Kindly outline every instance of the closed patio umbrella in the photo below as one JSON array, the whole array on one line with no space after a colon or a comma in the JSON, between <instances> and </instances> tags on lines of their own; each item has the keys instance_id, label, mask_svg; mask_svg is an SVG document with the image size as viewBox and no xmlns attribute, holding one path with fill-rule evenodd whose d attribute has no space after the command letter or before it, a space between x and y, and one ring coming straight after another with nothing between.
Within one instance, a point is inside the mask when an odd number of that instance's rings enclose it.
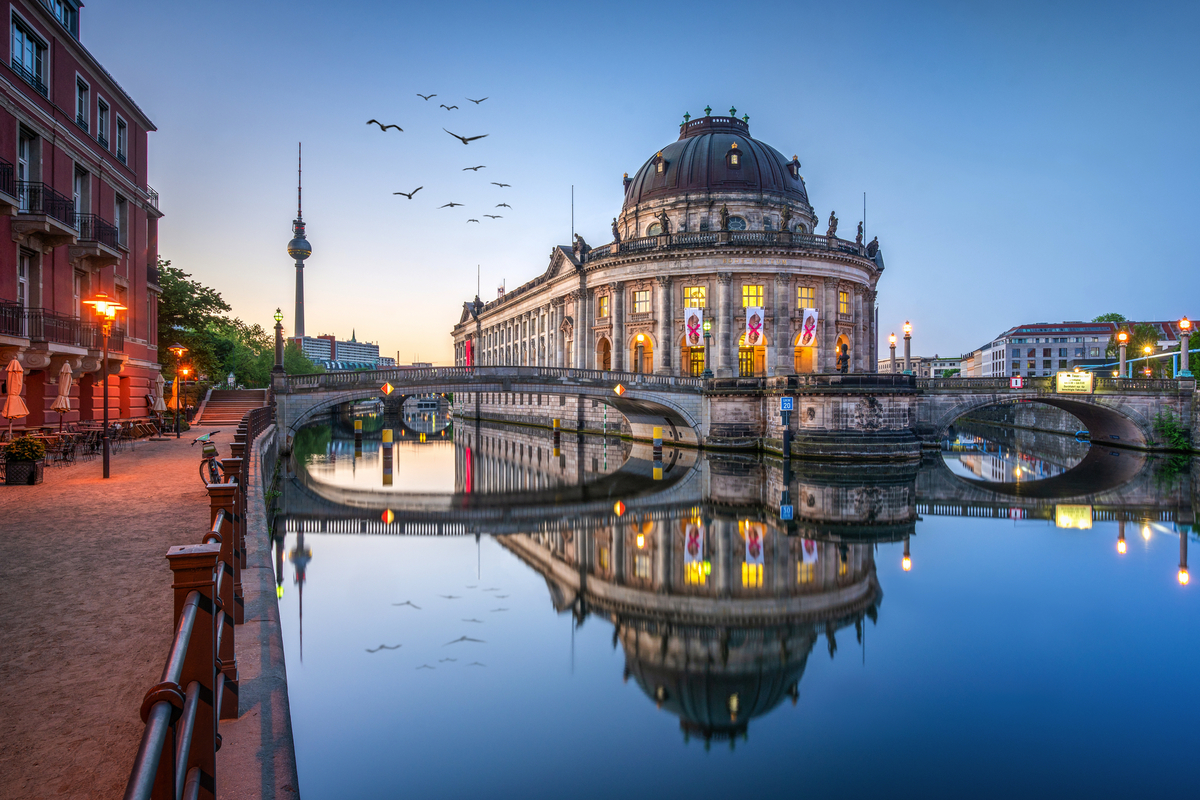
<instances>
[{"instance_id":1,"label":"closed patio umbrella","mask_svg":"<svg viewBox=\"0 0 1200 800\"><path fill-rule=\"evenodd\" d=\"M24 371L17 359L13 358L9 363L6 371L7 393L3 410L0 414L10 420L9 435L10 440L12 436L12 420L16 418L23 418L29 414L29 410L20 395L23 387Z\"/></svg>"},{"instance_id":2,"label":"closed patio umbrella","mask_svg":"<svg viewBox=\"0 0 1200 800\"><path fill-rule=\"evenodd\" d=\"M64 361L59 374L59 389L57 397L51 407L54 411L58 412L60 417L60 433L62 432L63 422L63 415L70 412L71 408L70 394L73 384L73 372L69 364Z\"/></svg>"},{"instance_id":3,"label":"closed patio umbrella","mask_svg":"<svg viewBox=\"0 0 1200 800\"><path fill-rule=\"evenodd\" d=\"M155 380L156 390L156 396L151 410L158 414L166 411L167 407L163 397L165 389L165 381L160 371Z\"/></svg>"}]
</instances>

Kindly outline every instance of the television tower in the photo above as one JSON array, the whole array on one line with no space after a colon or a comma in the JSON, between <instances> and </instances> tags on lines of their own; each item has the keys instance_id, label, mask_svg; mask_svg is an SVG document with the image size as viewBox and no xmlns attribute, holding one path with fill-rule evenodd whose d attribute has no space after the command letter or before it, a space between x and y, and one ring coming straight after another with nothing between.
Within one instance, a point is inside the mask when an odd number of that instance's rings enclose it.
<instances>
[{"instance_id":1,"label":"television tower","mask_svg":"<svg viewBox=\"0 0 1200 800\"><path fill-rule=\"evenodd\" d=\"M302 168L302 145L298 145L298 161L297 216L292 225L293 237L287 247L288 254L295 259L296 278L294 337L305 337L303 273L304 262L311 254L311 246L305 237L305 224L302 218L301 188Z\"/></svg>"}]
</instances>

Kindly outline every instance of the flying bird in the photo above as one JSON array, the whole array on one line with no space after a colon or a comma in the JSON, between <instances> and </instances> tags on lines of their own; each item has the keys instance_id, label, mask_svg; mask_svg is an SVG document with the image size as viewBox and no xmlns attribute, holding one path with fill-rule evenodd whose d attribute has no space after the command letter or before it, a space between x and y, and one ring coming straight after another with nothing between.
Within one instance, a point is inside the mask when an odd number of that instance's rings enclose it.
<instances>
[{"instance_id":1,"label":"flying bird","mask_svg":"<svg viewBox=\"0 0 1200 800\"><path fill-rule=\"evenodd\" d=\"M438 208L462 206L463 204L452 202L450 202Z\"/></svg>"},{"instance_id":2,"label":"flying bird","mask_svg":"<svg viewBox=\"0 0 1200 800\"><path fill-rule=\"evenodd\" d=\"M461 621L465 622L478 623L482 625L483 621L475 619L464 619Z\"/></svg>"},{"instance_id":3,"label":"flying bird","mask_svg":"<svg viewBox=\"0 0 1200 800\"><path fill-rule=\"evenodd\" d=\"M497 609L493 609L491 613L502 612L504 612L508 610L507 608L499 608Z\"/></svg>"},{"instance_id":4,"label":"flying bird","mask_svg":"<svg viewBox=\"0 0 1200 800\"><path fill-rule=\"evenodd\" d=\"M418 671L422 669L428 669L432 670L436 669L436 668L426 664L424 664L417 668L416 668Z\"/></svg>"},{"instance_id":5,"label":"flying bird","mask_svg":"<svg viewBox=\"0 0 1200 800\"><path fill-rule=\"evenodd\" d=\"M421 97L425 100L427 101L432 98L437 96L437 94L421 95L423 94L417 93L417 96Z\"/></svg>"},{"instance_id":6,"label":"flying bird","mask_svg":"<svg viewBox=\"0 0 1200 800\"><path fill-rule=\"evenodd\" d=\"M467 222L470 223L472 222L479 223L479 220L475 219L468 219Z\"/></svg>"},{"instance_id":7,"label":"flying bird","mask_svg":"<svg viewBox=\"0 0 1200 800\"><path fill-rule=\"evenodd\" d=\"M502 188L507 187L511 187L511 185L509 184L496 182L492 182L492 184Z\"/></svg>"},{"instance_id":8,"label":"flying bird","mask_svg":"<svg viewBox=\"0 0 1200 800\"><path fill-rule=\"evenodd\" d=\"M403 132L402 128L395 124L391 124L385 125L377 120L373 119L368 120L366 124L375 124L379 126L381 132L385 132L389 128L394 128L399 131Z\"/></svg>"},{"instance_id":9,"label":"flying bird","mask_svg":"<svg viewBox=\"0 0 1200 800\"><path fill-rule=\"evenodd\" d=\"M439 663L454 662L458 660L454 658L445 658L443 659L438 659Z\"/></svg>"},{"instance_id":10,"label":"flying bird","mask_svg":"<svg viewBox=\"0 0 1200 800\"><path fill-rule=\"evenodd\" d=\"M415 609L421 610L421 607L417 606L410 601L406 601L402 603L391 604L394 606L410 606Z\"/></svg>"},{"instance_id":11,"label":"flying bird","mask_svg":"<svg viewBox=\"0 0 1200 800\"><path fill-rule=\"evenodd\" d=\"M440 107L447 109L445 110L451 110L460 108L456 105L448 106L444 104L441 104Z\"/></svg>"},{"instance_id":12,"label":"flying bird","mask_svg":"<svg viewBox=\"0 0 1200 800\"><path fill-rule=\"evenodd\" d=\"M475 100L470 98L465 98L477 105L481 103L485 100L489 98L487 97L486 97L479 100Z\"/></svg>"},{"instance_id":13,"label":"flying bird","mask_svg":"<svg viewBox=\"0 0 1200 800\"><path fill-rule=\"evenodd\" d=\"M479 135L471 137L466 137L454 134L443 127L444 131L463 142L466 145L473 141L486 137L488 134Z\"/></svg>"},{"instance_id":14,"label":"flying bird","mask_svg":"<svg viewBox=\"0 0 1200 800\"><path fill-rule=\"evenodd\" d=\"M502 215L494 215L486 214L483 216L494 219L498 219L503 218Z\"/></svg>"},{"instance_id":15,"label":"flying bird","mask_svg":"<svg viewBox=\"0 0 1200 800\"><path fill-rule=\"evenodd\" d=\"M498 599L505 599L509 597L511 595L496 595L495 597Z\"/></svg>"},{"instance_id":16,"label":"flying bird","mask_svg":"<svg viewBox=\"0 0 1200 800\"><path fill-rule=\"evenodd\" d=\"M423 188L423 186L421 186L409 193L399 192L392 193L395 195L401 195L406 197L411 200L415 194Z\"/></svg>"},{"instance_id":17,"label":"flying bird","mask_svg":"<svg viewBox=\"0 0 1200 800\"><path fill-rule=\"evenodd\" d=\"M482 591L488 592L493 591L500 591L503 589L500 587L490 587L492 588L487 588Z\"/></svg>"},{"instance_id":18,"label":"flying bird","mask_svg":"<svg viewBox=\"0 0 1200 800\"><path fill-rule=\"evenodd\" d=\"M478 171L478 170L486 167L486 165L480 165L477 166L465 168L461 171Z\"/></svg>"},{"instance_id":19,"label":"flying bird","mask_svg":"<svg viewBox=\"0 0 1200 800\"><path fill-rule=\"evenodd\" d=\"M497 204L497 208L501 207L510 208L511 210L511 206L505 203L504 203Z\"/></svg>"},{"instance_id":20,"label":"flying bird","mask_svg":"<svg viewBox=\"0 0 1200 800\"><path fill-rule=\"evenodd\" d=\"M447 595L443 596L439 595L439 597L441 597L444 599L461 599L461 597L459 596Z\"/></svg>"},{"instance_id":21,"label":"flying bird","mask_svg":"<svg viewBox=\"0 0 1200 800\"><path fill-rule=\"evenodd\" d=\"M486 643L484 640L480 640L471 638L466 636L463 636L451 642L446 643L446 644L442 646L448 646L452 644L463 642Z\"/></svg>"},{"instance_id":22,"label":"flying bird","mask_svg":"<svg viewBox=\"0 0 1200 800\"><path fill-rule=\"evenodd\" d=\"M464 588L473 589L478 588L478 585L473 585L469 586L467 586Z\"/></svg>"},{"instance_id":23,"label":"flying bird","mask_svg":"<svg viewBox=\"0 0 1200 800\"><path fill-rule=\"evenodd\" d=\"M469 666L467 667L473 666L486 667L486 665L480 662L472 662L472 663L465 666Z\"/></svg>"},{"instance_id":24,"label":"flying bird","mask_svg":"<svg viewBox=\"0 0 1200 800\"><path fill-rule=\"evenodd\" d=\"M399 648L403 645L399 644L392 646L388 646L381 644L378 648L372 649L366 649L366 652L370 653L374 653L383 650L394 650Z\"/></svg>"}]
</instances>

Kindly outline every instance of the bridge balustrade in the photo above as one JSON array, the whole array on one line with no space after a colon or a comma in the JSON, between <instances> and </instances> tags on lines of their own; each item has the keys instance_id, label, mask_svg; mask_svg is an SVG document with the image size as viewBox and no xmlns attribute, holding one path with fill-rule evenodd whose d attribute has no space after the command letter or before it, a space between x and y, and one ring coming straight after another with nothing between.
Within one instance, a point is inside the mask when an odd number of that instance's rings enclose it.
<instances>
[{"instance_id":1,"label":"bridge balustrade","mask_svg":"<svg viewBox=\"0 0 1200 800\"><path fill-rule=\"evenodd\" d=\"M390 369L355 372L336 372L287 376L287 384L290 390L354 388L364 386L377 386L386 381L401 389L407 384L442 382L515 379L519 380L592 381L607 384L621 383L628 386L647 386L692 389L699 390L705 387L705 378L583 369L560 367L476 366Z\"/></svg>"}]
</instances>

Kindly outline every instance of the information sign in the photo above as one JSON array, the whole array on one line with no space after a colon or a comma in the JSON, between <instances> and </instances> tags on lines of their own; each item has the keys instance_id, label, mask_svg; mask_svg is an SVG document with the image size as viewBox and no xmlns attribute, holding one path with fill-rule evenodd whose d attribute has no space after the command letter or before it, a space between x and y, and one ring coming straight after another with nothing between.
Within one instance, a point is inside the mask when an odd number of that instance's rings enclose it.
<instances>
[{"instance_id":1,"label":"information sign","mask_svg":"<svg viewBox=\"0 0 1200 800\"><path fill-rule=\"evenodd\" d=\"M793 520L794 508L792 505L780 505L780 519L783 521L789 521Z\"/></svg>"},{"instance_id":2,"label":"information sign","mask_svg":"<svg viewBox=\"0 0 1200 800\"><path fill-rule=\"evenodd\" d=\"M1093 390L1094 374L1090 372L1058 372L1056 376L1056 393L1081 394L1091 394Z\"/></svg>"},{"instance_id":3,"label":"information sign","mask_svg":"<svg viewBox=\"0 0 1200 800\"><path fill-rule=\"evenodd\" d=\"M1010 379L1010 388L1017 389L1024 388L1024 378L1020 376L1011 376Z\"/></svg>"},{"instance_id":4,"label":"information sign","mask_svg":"<svg viewBox=\"0 0 1200 800\"><path fill-rule=\"evenodd\" d=\"M785 396L780 398L780 410L789 412L794 410L794 398Z\"/></svg>"}]
</instances>

